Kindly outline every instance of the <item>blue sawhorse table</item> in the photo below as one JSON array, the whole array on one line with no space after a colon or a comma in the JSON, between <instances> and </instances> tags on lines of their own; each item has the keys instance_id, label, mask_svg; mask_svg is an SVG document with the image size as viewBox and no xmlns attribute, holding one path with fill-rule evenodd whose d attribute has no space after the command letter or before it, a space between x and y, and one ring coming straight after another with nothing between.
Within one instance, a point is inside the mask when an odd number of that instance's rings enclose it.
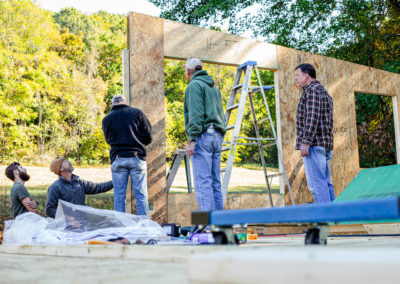
<instances>
[{"instance_id":1,"label":"blue sawhorse table","mask_svg":"<svg viewBox=\"0 0 400 284\"><path fill-rule=\"evenodd\" d=\"M305 237L305 244L326 244L329 231L328 223L350 222L359 221L400 219L400 197L393 197L389 198L365 200L357 201L319 204L311 204L282 207L230 210L208 211L192 211L192 224L196 225L202 228L210 225L216 244L232 244L237 243L232 227L233 225L256 224L291 224L308 225L309 228Z\"/></svg>"}]
</instances>

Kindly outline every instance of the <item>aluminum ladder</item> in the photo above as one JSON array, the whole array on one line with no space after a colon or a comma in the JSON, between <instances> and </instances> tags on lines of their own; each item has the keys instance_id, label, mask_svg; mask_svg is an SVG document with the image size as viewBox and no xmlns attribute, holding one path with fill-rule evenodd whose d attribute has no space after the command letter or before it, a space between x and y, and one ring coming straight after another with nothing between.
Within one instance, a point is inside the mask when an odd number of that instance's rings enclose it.
<instances>
[{"instance_id":1,"label":"aluminum ladder","mask_svg":"<svg viewBox=\"0 0 400 284\"><path fill-rule=\"evenodd\" d=\"M169 192L180 165L182 161L183 159L185 163L186 178L188 186L188 193L192 193L192 185L190 167L190 161L189 157L186 156L185 152L186 151L182 149L178 149L175 154L169 170L168 169L167 180L167 184L166 188L168 194Z\"/></svg>"},{"instance_id":2,"label":"aluminum ladder","mask_svg":"<svg viewBox=\"0 0 400 284\"><path fill-rule=\"evenodd\" d=\"M259 74L256 61L248 61L238 67L227 105L225 115L226 132L233 130L232 139L230 142L224 142L225 145L229 143L229 146L223 147L221 151L229 151L226 168L221 168L222 182L222 191L225 202L232 171L234 159L236 152L237 145L244 145L248 146L257 145L259 149L261 160L269 197L271 207L273 207L273 202L271 192L271 186L272 178L278 176L284 178L284 181L288 188L293 206L295 204L293 195L282 157L282 153L280 145L277 139L275 130L270 112L264 91L274 88L271 86L263 86ZM278 162L280 163L282 171L275 174L269 174L266 167L265 160L263 152L263 148L276 145L278 154ZM250 104L256 136L255 138L240 136L240 131L246 104L247 97L249 97ZM264 104L267 111L268 117L262 119L257 121L253 101L252 95L258 92L261 92ZM258 124L268 120L274 137L268 138L260 138L259 129ZM254 69L257 76L258 86L254 87L250 86L250 78ZM235 124L228 125L232 111L237 109ZM240 101L235 104L235 100L239 89L241 89ZM243 83L239 84L243 72L245 73ZM239 143L239 139L251 141L247 143Z\"/></svg>"}]
</instances>

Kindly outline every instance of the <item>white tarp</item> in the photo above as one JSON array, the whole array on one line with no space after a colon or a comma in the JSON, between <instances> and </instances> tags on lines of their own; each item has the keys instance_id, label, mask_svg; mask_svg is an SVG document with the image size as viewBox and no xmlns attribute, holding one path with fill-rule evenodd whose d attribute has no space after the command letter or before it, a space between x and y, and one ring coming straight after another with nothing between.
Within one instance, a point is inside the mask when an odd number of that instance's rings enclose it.
<instances>
[{"instance_id":1,"label":"white tarp","mask_svg":"<svg viewBox=\"0 0 400 284\"><path fill-rule=\"evenodd\" d=\"M74 204L60 200L58 206L55 219L49 218L45 218L36 214L28 212L18 216L14 221L5 221L5 229L3 239L3 244L17 244L26 245L33 244L37 245L52 244L85 244L89 239L106 240L120 237L128 239L132 244L139 240L145 243L151 239L158 241L168 241L169 239L165 231L159 224L144 216L138 216L126 213L108 210L103 210Z\"/></svg>"}]
</instances>

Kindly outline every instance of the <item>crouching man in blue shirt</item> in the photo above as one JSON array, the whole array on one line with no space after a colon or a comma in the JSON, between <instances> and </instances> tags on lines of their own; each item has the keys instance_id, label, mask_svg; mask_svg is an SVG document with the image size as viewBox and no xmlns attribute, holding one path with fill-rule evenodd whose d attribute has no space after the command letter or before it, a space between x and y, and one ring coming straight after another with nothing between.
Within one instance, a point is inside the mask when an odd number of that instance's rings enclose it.
<instances>
[{"instance_id":1,"label":"crouching man in blue shirt","mask_svg":"<svg viewBox=\"0 0 400 284\"><path fill-rule=\"evenodd\" d=\"M85 205L85 194L96 194L106 192L113 188L113 184L112 181L101 183L95 183L81 179L77 176L72 174L74 169L69 161L64 158L57 158L51 163L50 170L54 173L59 176L59 179L52 184L48 189L47 193L46 208L46 212L47 216L54 218L56 213L59 199L78 205Z\"/></svg>"}]
</instances>

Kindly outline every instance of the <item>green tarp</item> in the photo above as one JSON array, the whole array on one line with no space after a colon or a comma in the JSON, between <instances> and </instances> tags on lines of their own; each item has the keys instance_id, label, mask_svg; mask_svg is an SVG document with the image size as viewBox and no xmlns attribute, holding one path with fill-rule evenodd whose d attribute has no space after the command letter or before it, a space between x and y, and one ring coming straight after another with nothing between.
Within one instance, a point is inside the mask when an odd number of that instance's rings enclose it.
<instances>
[{"instance_id":1,"label":"green tarp","mask_svg":"<svg viewBox=\"0 0 400 284\"><path fill-rule=\"evenodd\" d=\"M338 202L379 198L391 197L396 196L400 196L400 165L393 165L391 166L387 166L362 170L341 193L334 202ZM384 220L374 221L356 222L359 223L377 223L396 222L400 222L400 218L396 220Z\"/></svg>"}]
</instances>

